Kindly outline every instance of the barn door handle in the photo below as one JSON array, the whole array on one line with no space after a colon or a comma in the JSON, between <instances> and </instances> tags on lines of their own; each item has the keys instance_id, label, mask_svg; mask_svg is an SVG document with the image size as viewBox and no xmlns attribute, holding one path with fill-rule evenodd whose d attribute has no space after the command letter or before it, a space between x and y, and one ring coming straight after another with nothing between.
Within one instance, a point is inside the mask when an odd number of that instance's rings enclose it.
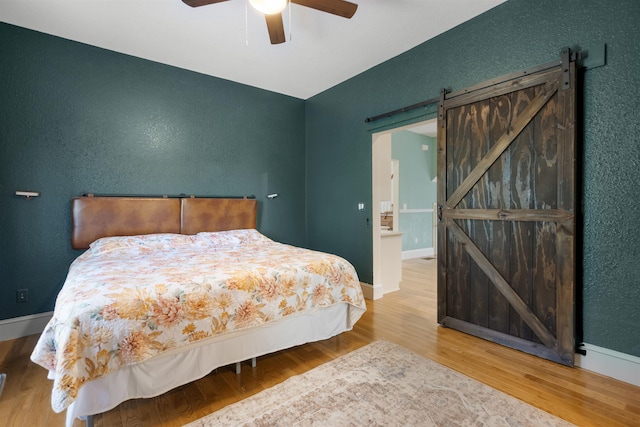
<instances>
[{"instance_id":1,"label":"barn door handle","mask_svg":"<svg viewBox=\"0 0 640 427\"><path fill-rule=\"evenodd\" d=\"M443 207L442 205L438 205L437 210L438 220L441 221L442 221L442 216L443 214L442 209L443 211Z\"/></svg>"}]
</instances>

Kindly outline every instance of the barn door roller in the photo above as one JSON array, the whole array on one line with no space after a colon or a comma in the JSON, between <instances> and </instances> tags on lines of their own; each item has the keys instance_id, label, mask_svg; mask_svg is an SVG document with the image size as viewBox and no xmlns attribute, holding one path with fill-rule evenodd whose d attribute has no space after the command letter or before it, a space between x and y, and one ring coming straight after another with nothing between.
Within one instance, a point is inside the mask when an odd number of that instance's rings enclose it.
<instances>
[{"instance_id":1,"label":"barn door roller","mask_svg":"<svg viewBox=\"0 0 640 427\"><path fill-rule=\"evenodd\" d=\"M560 52L562 72L562 90L571 89L570 68L570 62L574 62L581 59L582 56L580 51L574 51L573 53L569 47L565 47Z\"/></svg>"}]
</instances>

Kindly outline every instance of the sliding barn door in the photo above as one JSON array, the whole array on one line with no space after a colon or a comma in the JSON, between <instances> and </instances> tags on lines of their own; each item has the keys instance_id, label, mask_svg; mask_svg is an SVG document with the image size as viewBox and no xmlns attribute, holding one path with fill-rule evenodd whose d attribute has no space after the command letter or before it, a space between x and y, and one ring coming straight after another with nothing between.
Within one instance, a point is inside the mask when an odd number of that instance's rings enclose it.
<instances>
[{"instance_id":1,"label":"sliding barn door","mask_svg":"<svg viewBox=\"0 0 640 427\"><path fill-rule=\"evenodd\" d=\"M574 342L575 232L575 69L569 49L563 49L560 61L508 76L452 94L443 93L439 107L438 154L438 320L442 325L567 365L573 365Z\"/></svg>"}]
</instances>

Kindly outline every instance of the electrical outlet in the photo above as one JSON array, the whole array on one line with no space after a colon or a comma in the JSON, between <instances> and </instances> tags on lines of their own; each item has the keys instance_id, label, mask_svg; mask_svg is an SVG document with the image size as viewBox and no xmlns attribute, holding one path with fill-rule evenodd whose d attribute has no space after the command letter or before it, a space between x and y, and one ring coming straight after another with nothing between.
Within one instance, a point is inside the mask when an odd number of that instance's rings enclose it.
<instances>
[{"instance_id":1,"label":"electrical outlet","mask_svg":"<svg viewBox=\"0 0 640 427\"><path fill-rule=\"evenodd\" d=\"M16 302L19 303L27 302L28 300L28 289L19 289L17 290L16 291Z\"/></svg>"}]
</instances>

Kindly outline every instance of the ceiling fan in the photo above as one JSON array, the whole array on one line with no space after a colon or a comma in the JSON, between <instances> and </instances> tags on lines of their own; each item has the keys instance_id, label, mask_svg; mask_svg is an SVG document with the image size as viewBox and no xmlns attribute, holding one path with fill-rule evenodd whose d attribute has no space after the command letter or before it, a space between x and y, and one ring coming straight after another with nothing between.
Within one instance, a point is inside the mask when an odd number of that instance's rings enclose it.
<instances>
[{"instance_id":1,"label":"ceiling fan","mask_svg":"<svg viewBox=\"0 0 640 427\"><path fill-rule=\"evenodd\" d=\"M282 13L287 4L287 0L253 0L249 0L253 7L265 15L266 22L271 44L277 44L285 42L285 36ZM292 3L307 7L349 19L354 15L357 9L357 4L342 0L288 0ZM198 7L230 0L181 0L186 4L192 7Z\"/></svg>"}]
</instances>

